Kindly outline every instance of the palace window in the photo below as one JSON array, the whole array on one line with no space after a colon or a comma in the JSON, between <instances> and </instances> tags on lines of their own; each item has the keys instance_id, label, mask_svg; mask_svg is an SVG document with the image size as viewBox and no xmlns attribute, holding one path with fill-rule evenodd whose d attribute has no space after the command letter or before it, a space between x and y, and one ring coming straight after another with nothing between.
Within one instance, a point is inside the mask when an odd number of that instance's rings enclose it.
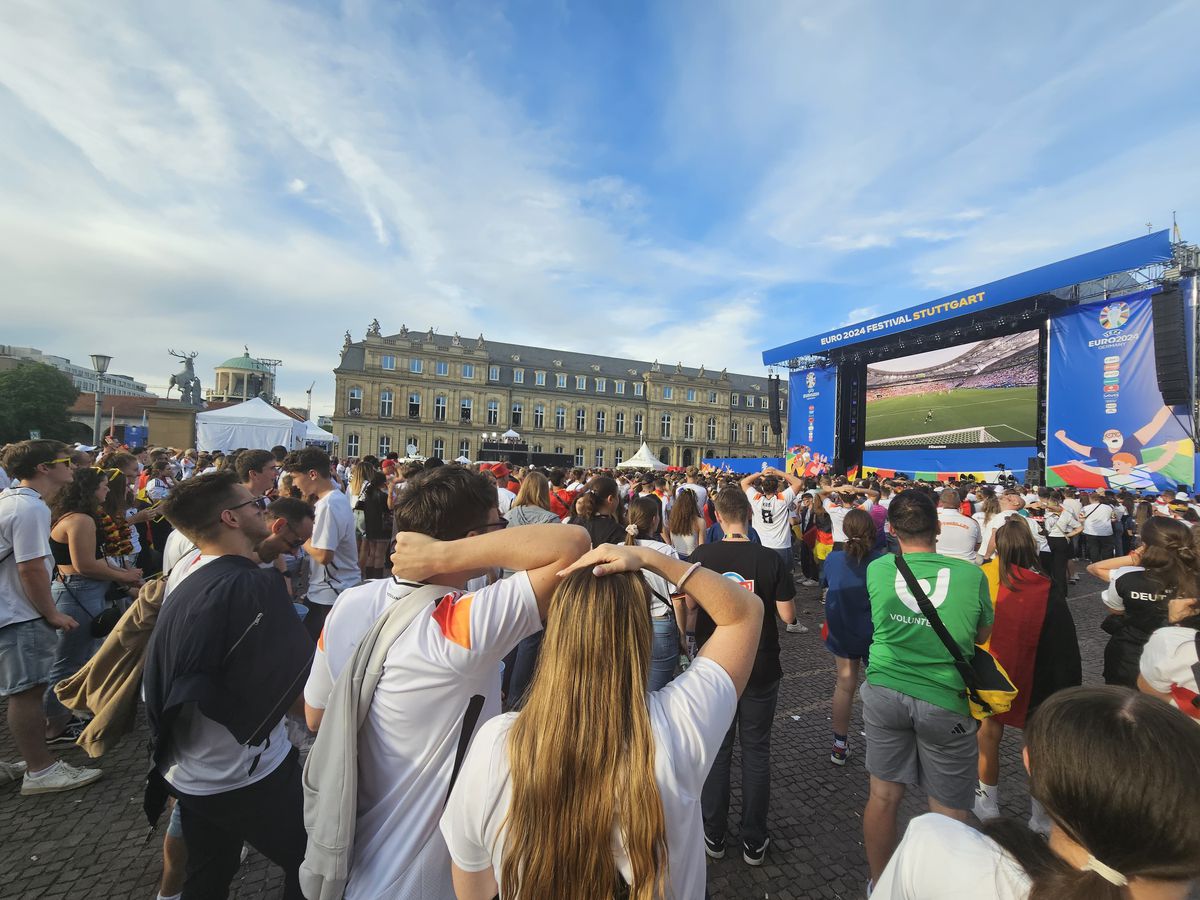
<instances>
[{"instance_id":1,"label":"palace window","mask_svg":"<svg viewBox=\"0 0 1200 900\"><path fill-rule=\"evenodd\" d=\"M393 415L394 401L394 393L390 390L386 389L381 391L379 405L379 414L381 418L391 418Z\"/></svg>"}]
</instances>

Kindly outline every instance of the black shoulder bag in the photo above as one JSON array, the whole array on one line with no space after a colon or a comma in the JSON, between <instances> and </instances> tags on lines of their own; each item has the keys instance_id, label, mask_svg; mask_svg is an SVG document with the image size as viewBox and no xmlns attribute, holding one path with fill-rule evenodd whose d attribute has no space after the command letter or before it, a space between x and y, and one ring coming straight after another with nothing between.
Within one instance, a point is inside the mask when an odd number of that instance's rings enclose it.
<instances>
[{"instance_id":1,"label":"black shoulder bag","mask_svg":"<svg viewBox=\"0 0 1200 900\"><path fill-rule=\"evenodd\" d=\"M963 656L957 644L944 625L937 612L904 558L897 555L896 565L918 605L936 634L953 658L955 667L963 681L972 717L979 720L1008 711L1017 693L1017 689L1001 665L988 651L977 645L972 660L968 662Z\"/></svg>"}]
</instances>

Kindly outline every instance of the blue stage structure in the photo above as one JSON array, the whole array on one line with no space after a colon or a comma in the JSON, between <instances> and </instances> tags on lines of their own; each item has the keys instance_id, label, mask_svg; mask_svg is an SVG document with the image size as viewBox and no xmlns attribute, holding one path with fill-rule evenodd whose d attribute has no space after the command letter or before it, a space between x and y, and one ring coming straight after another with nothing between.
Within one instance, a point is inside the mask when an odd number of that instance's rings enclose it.
<instances>
[{"instance_id":1,"label":"blue stage structure","mask_svg":"<svg viewBox=\"0 0 1200 900\"><path fill-rule=\"evenodd\" d=\"M1196 466L1197 247L1173 242L1163 230L851 325L792 341L763 352L763 364L788 366L789 376L788 466L807 475L823 471L904 472L930 478L1010 472L1025 480L1098 489L1170 490L1200 480ZM937 417L967 419L971 427L942 425ZM885 435L872 440L867 434L872 405L876 413L871 426ZM885 408L893 418L886 429L879 425ZM917 356L907 369L901 360Z\"/></svg>"}]
</instances>

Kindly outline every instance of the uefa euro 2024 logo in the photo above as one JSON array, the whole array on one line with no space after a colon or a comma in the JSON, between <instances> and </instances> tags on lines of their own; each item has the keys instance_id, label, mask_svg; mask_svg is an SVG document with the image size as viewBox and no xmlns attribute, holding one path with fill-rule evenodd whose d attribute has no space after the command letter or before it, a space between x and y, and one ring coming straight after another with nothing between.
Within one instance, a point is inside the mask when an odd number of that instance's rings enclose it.
<instances>
[{"instance_id":1,"label":"uefa euro 2024 logo","mask_svg":"<svg viewBox=\"0 0 1200 900\"><path fill-rule=\"evenodd\" d=\"M1099 315L1099 322L1104 329L1109 330L1123 327L1130 317L1130 306L1121 300L1104 306Z\"/></svg>"},{"instance_id":2,"label":"uefa euro 2024 logo","mask_svg":"<svg viewBox=\"0 0 1200 900\"><path fill-rule=\"evenodd\" d=\"M807 389L811 391L815 388L816 382L816 378L815 373L811 372L807 373L805 382Z\"/></svg>"}]
</instances>

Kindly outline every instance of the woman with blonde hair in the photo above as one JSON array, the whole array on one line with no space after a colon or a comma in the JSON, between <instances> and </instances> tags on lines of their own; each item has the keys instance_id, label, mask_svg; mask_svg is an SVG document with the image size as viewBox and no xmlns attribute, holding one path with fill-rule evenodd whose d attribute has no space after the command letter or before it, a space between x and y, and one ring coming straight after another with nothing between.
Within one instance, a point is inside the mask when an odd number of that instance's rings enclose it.
<instances>
[{"instance_id":1,"label":"woman with blonde hair","mask_svg":"<svg viewBox=\"0 0 1200 900\"><path fill-rule=\"evenodd\" d=\"M531 524L555 524L561 521L550 509L550 481L544 474L535 470L530 470L525 474L513 503L505 517L510 527Z\"/></svg>"},{"instance_id":2,"label":"woman with blonde hair","mask_svg":"<svg viewBox=\"0 0 1200 900\"><path fill-rule=\"evenodd\" d=\"M752 669L762 625L763 603L754 595L719 574L642 547L602 545L568 568L550 603L541 658L523 711L495 717L478 729L440 824L451 855L455 890L459 900L490 900L499 893L508 900L606 900L626 891L631 900L704 897L706 874L700 796L705 777L725 734ZM652 636L644 569L683 588L714 620L717 629L687 671L659 692L646 693Z\"/></svg>"}]
</instances>

